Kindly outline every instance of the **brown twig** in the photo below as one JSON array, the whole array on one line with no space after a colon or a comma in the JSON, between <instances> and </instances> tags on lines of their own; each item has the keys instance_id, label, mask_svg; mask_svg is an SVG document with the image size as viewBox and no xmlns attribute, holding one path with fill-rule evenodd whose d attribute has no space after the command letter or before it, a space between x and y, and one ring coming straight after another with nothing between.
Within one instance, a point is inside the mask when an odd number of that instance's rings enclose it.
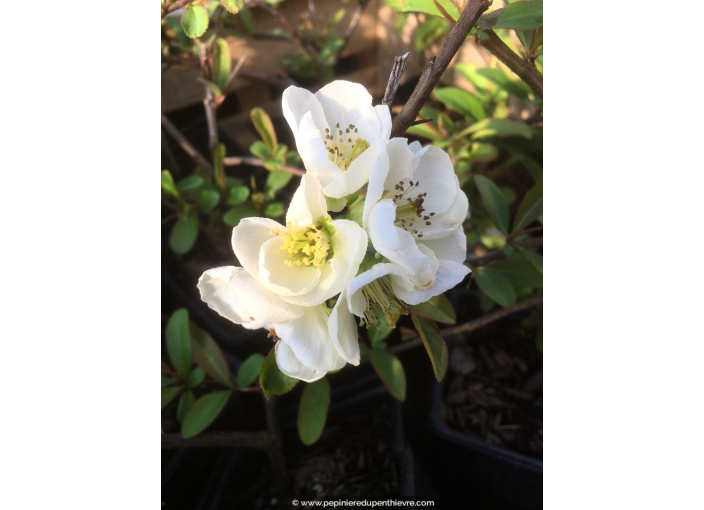
<instances>
[{"instance_id":1,"label":"brown twig","mask_svg":"<svg viewBox=\"0 0 704 510\"><path fill-rule=\"evenodd\" d=\"M503 251L498 250L483 256L477 256L470 254L467 255L465 262L474 267L485 265L490 262L504 257ZM517 244L516 247L527 248L542 246L543 242L543 237L533 238Z\"/></svg>"},{"instance_id":2,"label":"brown twig","mask_svg":"<svg viewBox=\"0 0 704 510\"><path fill-rule=\"evenodd\" d=\"M223 164L226 166L236 166L246 164L264 167L264 162L261 158L250 157L230 156L223 159ZM306 172L291 166L283 165L281 169L284 171L291 173L298 176L303 176Z\"/></svg>"},{"instance_id":3,"label":"brown twig","mask_svg":"<svg viewBox=\"0 0 704 510\"><path fill-rule=\"evenodd\" d=\"M207 84L204 84L205 90L205 96L203 101L208 129L209 148L213 157L219 144L216 113L217 106L215 100L213 92ZM206 80L211 80L212 72L207 55L207 49L205 43L201 42L199 55L200 59L201 75Z\"/></svg>"},{"instance_id":4,"label":"brown twig","mask_svg":"<svg viewBox=\"0 0 704 510\"><path fill-rule=\"evenodd\" d=\"M359 0L356 9L350 22L343 36L343 41L341 46L337 52L337 56L339 57L348 43L355 30L358 25L362 15L368 3L368 0Z\"/></svg>"},{"instance_id":5,"label":"brown twig","mask_svg":"<svg viewBox=\"0 0 704 510\"><path fill-rule=\"evenodd\" d=\"M290 485L290 476L286 464L283 449L283 440L279 424L277 410L276 411L277 396L273 394L269 400L262 394L265 405L268 431L270 442L267 449L270 464L276 493L279 495L285 494Z\"/></svg>"},{"instance_id":6,"label":"brown twig","mask_svg":"<svg viewBox=\"0 0 704 510\"><path fill-rule=\"evenodd\" d=\"M177 0L164 8L163 9L161 15L162 19L168 14L182 7L184 7L192 0Z\"/></svg>"},{"instance_id":7,"label":"brown twig","mask_svg":"<svg viewBox=\"0 0 704 510\"><path fill-rule=\"evenodd\" d=\"M197 436L186 439L177 433L161 434L161 448L164 449L196 447L246 447L267 449L270 445L270 440L269 433L264 430L259 432L214 432L204 433Z\"/></svg>"},{"instance_id":8,"label":"brown twig","mask_svg":"<svg viewBox=\"0 0 704 510\"><path fill-rule=\"evenodd\" d=\"M241 71L245 61L248 57L248 55L242 55L231 72L225 85L223 88L223 94L226 94L230 92L230 89Z\"/></svg>"},{"instance_id":9,"label":"brown twig","mask_svg":"<svg viewBox=\"0 0 704 510\"><path fill-rule=\"evenodd\" d=\"M464 42L467 36L481 15L489 7L485 0L469 0L456 23L451 30L447 39L436 56L429 60L411 96L393 122L391 137L402 136L416 118L422 107L436 85L452 59Z\"/></svg>"},{"instance_id":10,"label":"brown twig","mask_svg":"<svg viewBox=\"0 0 704 510\"><path fill-rule=\"evenodd\" d=\"M543 98L543 77L535 66L523 59L511 50L496 34L493 30L487 30L484 32L489 38L485 40L476 39L476 43L484 47L495 56L525 82L528 84L538 97Z\"/></svg>"},{"instance_id":11,"label":"brown twig","mask_svg":"<svg viewBox=\"0 0 704 510\"><path fill-rule=\"evenodd\" d=\"M543 300L543 296L537 296L520 302L506 308L501 309L469 322L457 325L444 329L440 332L443 337L447 337L464 333L468 333L498 320L514 313L542 304ZM418 336L410 338L403 343L392 347L386 351L392 354L398 354L422 344L422 339Z\"/></svg>"},{"instance_id":12,"label":"brown twig","mask_svg":"<svg viewBox=\"0 0 704 510\"><path fill-rule=\"evenodd\" d=\"M171 122L162 112L161 117L161 123L164 128L179 144L183 149L195 162L206 170L212 175L212 166L197 149L195 149L185 137Z\"/></svg>"},{"instance_id":13,"label":"brown twig","mask_svg":"<svg viewBox=\"0 0 704 510\"><path fill-rule=\"evenodd\" d=\"M457 23L456 22L444 8L438 1L439 0L433 0L433 2L435 6L445 18L453 24Z\"/></svg>"},{"instance_id":14,"label":"brown twig","mask_svg":"<svg viewBox=\"0 0 704 510\"><path fill-rule=\"evenodd\" d=\"M405 54L397 57L395 57L393 66L388 80L387 85L382 102L383 105L387 105L391 108L394 99L408 58L411 52L406 52Z\"/></svg>"}]
</instances>

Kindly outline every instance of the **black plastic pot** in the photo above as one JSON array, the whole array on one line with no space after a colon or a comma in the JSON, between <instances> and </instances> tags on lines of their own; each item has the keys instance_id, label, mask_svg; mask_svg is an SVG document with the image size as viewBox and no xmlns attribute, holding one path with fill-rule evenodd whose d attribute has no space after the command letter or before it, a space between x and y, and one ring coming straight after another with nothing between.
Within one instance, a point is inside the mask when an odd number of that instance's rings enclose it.
<instances>
[{"instance_id":1,"label":"black plastic pot","mask_svg":"<svg viewBox=\"0 0 704 510\"><path fill-rule=\"evenodd\" d=\"M453 508L524 510L542 509L542 489L543 467L542 461L491 445L453 430L445 423L440 414L440 407L444 392L444 383L437 383L433 391L428 427L428 449L438 461L433 463L433 468L430 474L438 494L438 500L442 507Z\"/></svg>"}]
</instances>

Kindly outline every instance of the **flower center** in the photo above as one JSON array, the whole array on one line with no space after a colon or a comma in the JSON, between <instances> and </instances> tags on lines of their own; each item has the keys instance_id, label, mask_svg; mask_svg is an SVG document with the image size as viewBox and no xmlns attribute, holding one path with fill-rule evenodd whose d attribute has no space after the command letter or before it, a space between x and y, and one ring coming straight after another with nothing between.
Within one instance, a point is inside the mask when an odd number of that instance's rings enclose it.
<instances>
[{"instance_id":1,"label":"flower center","mask_svg":"<svg viewBox=\"0 0 704 510\"><path fill-rule=\"evenodd\" d=\"M366 301L366 307L364 311L364 316L360 321L360 325L366 325L368 329L371 324L378 328L380 326L379 315L383 316L387 325L393 328L401 315L407 315L408 311L404 303L395 296L391 288L388 276L384 276L373 281L365 286L361 289Z\"/></svg>"},{"instance_id":2,"label":"flower center","mask_svg":"<svg viewBox=\"0 0 704 510\"><path fill-rule=\"evenodd\" d=\"M325 145L328 152L328 158L336 164L342 171L347 170L350 164L370 146L369 142L364 139L358 137L358 128L351 124L346 128L344 134L338 122L333 130L333 135L330 129L326 128Z\"/></svg>"},{"instance_id":3,"label":"flower center","mask_svg":"<svg viewBox=\"0 0 704 510\"><path fill-rule=\"evenodd\" d=\"M276 253L287 253L288 257L284 262L287 266L303 265L308 266L313 265L318 268L333 256L333 250L330 241L336 229L331 225L331 218L327 217L305 227L295 227L288 223L289 232L284 235L284 243L281 248L276 250ZM281 233L277 230L270 233L277 235Z\"/></svg>"},{"instance_id":4,"label":"flower center","mask_svg":"<svg viewBox=\"0 0 704 510\"><path fill-rule=\"evenodd\" d=\"M392 199L396 206L396 211L395 226L402 228L418 238L422 238L423 234L419 232L418 226L431 226L431 217L435 216L435 212L430 212L426 211L424 204L427 193L417 193L420 182L416 181L405 182L402 180L397 183L392 191L387 191L381 199Z\"/></svg>"}]
</instances>

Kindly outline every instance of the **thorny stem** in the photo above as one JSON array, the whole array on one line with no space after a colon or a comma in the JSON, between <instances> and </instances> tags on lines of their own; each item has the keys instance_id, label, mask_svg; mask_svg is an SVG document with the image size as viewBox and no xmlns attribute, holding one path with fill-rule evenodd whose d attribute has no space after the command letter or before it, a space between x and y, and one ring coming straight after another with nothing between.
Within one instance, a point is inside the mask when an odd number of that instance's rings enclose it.
<instances>
[{"instance_id":1,"label":"thorny stem","mask_svg":"<svg viewBox=\"0 0 704 510\"><path fill-rule=\"evenodd\" d=\"M204 157L171 122L162 112L161 117L161 123L164 128L179 144L184 150L195 162L206 170L212 175L213 171L212 166Z\"/></svg>"},{"instance_id":2,"label":"thorny stem","mask_svg":"<svg viewBox=\"0 0 704 510\"><path fill-rule=\"evenodd\" d=\"M488 40L479 40L477 37L476 43L484 47L495 56L524 81L528 84L538 97L543 98L543 77L534 65L521 58L508 47L496 34L493 30L486 30L484 34L488 35Z\"/></svg>"},{"instance_id":3,"label":"thorny stem","mask_svg":"<svg viewBox=\"0 0 704 510\"><path fill-rule=\"evenodd\" d=\"M429 60L411 96L393 122L391 137L398 137L403 135L416 118L422 107L436 85L452 59L464 42L467 36L481 15L488 7L486 0L469 0L456 23L451 30L447 39L436 56Z\"/></svg>"}]
</instances>

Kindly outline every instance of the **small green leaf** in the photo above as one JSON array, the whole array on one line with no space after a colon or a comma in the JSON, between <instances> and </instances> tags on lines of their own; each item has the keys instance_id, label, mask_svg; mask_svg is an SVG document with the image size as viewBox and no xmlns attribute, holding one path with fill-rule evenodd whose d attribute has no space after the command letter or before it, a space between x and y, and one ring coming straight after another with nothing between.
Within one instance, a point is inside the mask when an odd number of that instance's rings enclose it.
<instances>
[{"instance_id":1,"label":"small green leaf","mask_svg":"<svg viewBox=\"0 0 704 510\"><path fill-rule=\"evenodd\" d=\"M543 284L543 278L541 273L536 269L534 265L523 257L519 257L507 260L493 262L485 267L493 272L499 273L503 276L516 288L542 288Z\"/></svg>"},{"instance_id":2,"label":"small green leaf","mask_svg":"<svg viewBox=\"0 0 704 510\"><path fill-rule=\"evenodd\" d=\"M200 6L192 6L187 8L181 19L181 25L186 35L191 38L201 37L208 27L209 19L206 9Z\"/></svg>"},{"instance_id":3,"label":"small green leaf","mask_svg":"<svg viewBox=\"0 0 704 510\"><path fill-rule=\"evenodd\" d=\"M524 82L514 82L503 70L496 68L481 68L476 70L477 74L482 76L510 94L511 94L523 100L529 100L528 91L529 87L525 84L525 88L521 84Z\"/></svg>"},{"instance_id":4,"label":"small green leaf","mask_svg":"<svg viewBox=\"0 0 704 510\"><path fill-rule=\"evenodd\" d=\"M307 384L302 393L299 407L297 424L299 436L302 442L306 445L310 445L316 442L322 433L325 423L330 402L330 385L325 377L320 380Z\"/></svg>"},{"instance_id":5,"label":"small green leaf","mask_svg":"<svg viewBox=\"0 0 704 510\"><path fill-rule=\"evenodd\" d=\"M220 2L226 10L233 14L237 14L239 12L244 8L245 4L245 0L220 0Z\"/></svg>"},{"instance_id":6,"label":"small green leaf","mask_svg":"<svg viewBox=\"0 0 704 510\"><path fill-rule=\"evenodd\" d=\"M272 218L275 218L283 216L285 212L285 209L283 204L279 202L272 202L267 205L265 209L265 215Z\"/></svg>"},{"instance_id":7,"label":"small green leaf","mask_svg":"<svg viewBox=\"0 0 704 510\"><path fill-rule=\"evenodd\" d=\"M184 392L181 397L177 409L177 419L179 423L183 423L183 421L194 403L196 399L195 394L189 389Z\"/></svg>"},{"instance_id":8,"label":"small green leaf","mask_svg":"<svg viewBox=\"0 0 704 510\"><path fill-rule=\"evenodd\" d=\"M433 123L426 123L422 124L416 125L408 128L407 133L412 134L426 138L431 140L436 141L443 139L443 137L437 129Z\"/></svg>"},{"instance_id":9,"label":"small green leaf","mask_svg":"<svg viewBox=\"0 0 704 510\"><path fill-rule=\"evenodd\" d=\"M204 370L200 367L195 367L191 372L188 377L188 384L190 388L194 388L201 384L205 378L205 374Z\"/></svg>"},{"instance_id":10,"label":"small green leaf","mask_svg":"<svg viewBox=\"0 0 704 510\"><path fill-rule=\"evenodd\" d=\"M493 28L502 28L518 30L532 30L543 26L543 4L539 2L521 1L515 2L505 6L501 15L500 15Z\"/></svg>"},{"instance_id":11,"label":"small green leaf","mask_svg":"<svg viewBox=\"0 0 704 510\"><path fill-rule=\"evenodd\" d=\"M213 67L212 74L215 84L222 90L224 90L232 70L232 64L230 50L229 46L226 40L222 38L218 38L215 42L213 53Z\"/></svg>"},{"instance_id":12,"label":"small green leaf","mask_svg":"<svg viewBox=\"0 0 704 510\"><path fill-rule=\"evenodd\" d=\"M273 124L270 118L263 109L257 107L251 110L250 116L255 127L272 156L275 155L278 143Z\"/></svg>"},{"instance_id":13,"label":"small green leaf","mask_svg":"<svg viewBox=\"0 0 704 510\"><path fill-rule=\"evenodd\" d=\"M404 370L400 360L396 357L384 351L371 349L368 354L371 364L379 376L385 386L394 398L401 401L405 401L407 383Z\"/></svg>"},{"instance_id":14,"label":"small green leaf","mask_svg":"<svg viewBox=\"0 0 704 510\"><path fill-rule=\"evenodd\" d=\"M220 197L219 192L212 190L203 190L200 194L198 200L198 206L200 210L207 212L212 210L218 204Z\"/></svg>"},{"instance_id":15,"label":"small green leaf","mask_svg":"<svg viewBox=\"0 0 704 510\"><path fill-rule=\"evenodd\" d=\"M169 386L177 381L177 379L175 378L170 378L162 374L161 377L161 387L163 388Z\"/></svg>"},{"instance_id":16,"label":"small green leaf","mask_svg":"<svg viewBox=\"0 0 704 510\"><path fill-rule=\"evenodd\" d=\"M174 183L173 178L168 170L163 170L161 174L161 186L164 191L176 197L179 197L179 193Z\"/></svg>"},{"instance_id":17,"label":"small green leaf","mask_svg":"<svg viewBox=\"0 0 704 510\"><path fill-rule=\"evenodd\" d=\"M543 214L543 180L541 176L533 187L527 192L522 201L516 214L514 222L513 232L517 232L536 220L539 216Z\"/></svg>"},{"instance_id":18,"label":"small green leaf","mask_svg":"<svg viewBox=\"0 0 704 510\"><path fill-rule=\"evenodd\" d=\"M178 191L181 193L196 189L203 184L203 178L197 175L191 175L179 181L176 186Z\"/></svg>"},{"instance_id":19,"label":"small green leaf","mask_svg":"<svg viewBox=\"0 0 704 510\"><path fill-rule=\"evenodd\" d=\"M502 306L507 307L515 303L516 299L515 291L509 280L499 273L482 267L475 270L475 279L479 288L489 297Z\"/></svg>"},{"instance_id":20,"label":"small green leaf","mask_svg":"<svg viewBox=\"0 0 704 510\"><path fill-rule=\"evenodd\" d=\"M269 149L265 143L258 140L253 143L250 147L250 152L255 156L265 161L270 159L272 156Z\"/></svg>"},{"instance_id":21,"label":"small green leaf","mask_svg":"<svg viewBox=\"0 0 704 510\"><path fill-rule=\"evenodd\" d=\"M484 119L486 116L481 102L469 93L461 89L453 87L447 87L434 90L434 94L438 100L445 104L449 108L463 114L473 120L478 121Z\"/></svg>"},{"instance_id":22,"label":"small green leaf","mask_svg":"<svg viewBox=\"0 0 704 510\"><path fill-rule=\"evenodd\" d=\"M192 437L204 430L207 426L211 424L220 413L224 407L233 391L231 390L226 390L207 394L200 398L194 403L184 419L181 430L182 436L186 438Z\"/></svg>"},{"instance_id":23,"label":"small green leaf","mask_svg":"<svg viewBox=\"0 0 704 510\"><path fill-rule=\"evenodd\" d=\"M230 376L230 372L228 364L222 351L209 334L200 328L194 323L190 321L190 329L192 349L192 354L196 364L204 370L206 374L223 385L233 387Z\"/></svg>"},{"instance_id":24,"label":"small green leaf","mask_svg":"<svg viewBox=\"0 0 704 510\"><path fill-rule=\"evenodd\" d=\"M241 387L246 387L253 383L257 379L264 361L265 357L258 353L256 353L249 356L241 365L237 373L237 384Z\"/></svg>"},{"instance_id":25,"label":"small green leaf","mask_svg":"<svg viewBox=\"0 0 704 510\"><path fill-rule=\"evenodd\" d=\"M435 322L413 314L412 319L417 331L420 335L426 350L431 361L436 379L440 381L444 378L448 365L448 351L439 329Z\"/></svg>"},{"instance_id":26,"label":"small green leaf","mask_svg":"<svg viewBox=\"0 0 704 510\"><path fill-rule=\"evenodd\" d=\"M170 246L173 251L178 254L184 254L191 250L197 238L199 225L196 211L191 211L185 215L181 215L172 227L170 237Z\"/></svg>"},{"instance_id":27,"label":"small green leaf","mask_svg":"<svg viewBox=\"0 0 704 510\"><path fill-rule=\"evenodd\" d=\"M224 158L226 154L226 149L224 144L220 144L217 148L215 152L214 159L214 174L215 180L219 187L223 190L227 189L227 177L225 172L224 163Z\"/></svg>"},{"instance_id":28,"label":"small green leaf","mask_svg":"<svg viewBox=\"0 0 704 510\"><path fill-rule=\"evenodd\" d=\"M207 80L200 76L196 76L196 80L206 85L210 90L216 98L222 97L223 93L222 89L213 81Z\"/></svg>"},{"instance_id":29,"label":"small green leaf","mask_svg":"<svg viewBox=\"0 0 704 510\"><path fill-rule=\"evenodd\" d=\"M265 187L266 187L267 195L273 198L277 192L284 188L290 181L293 176L294 175L290 173L285 171L273 171L268 174Z\"/></svg>"},{"instance_id":30,"label":"small green leaf","mask_svg":"<svg viewBox=\"0 0 704 510\"><path fill-rule=\"evenodd\" d=\"M260 386L268 400L272 395L277 395L285 393L291 390L296 384L298 380L287 375L280 371L275 359L275 350L272 349L263 363L259 376Z\"/></svg>"},{"instance_id":31,"label":"small green leaf","mask_svg":"<svg viewBox=\"0 0 704 510\"><path fill-rule=\"evenodd\" d=\"M223 216L223 221L227 224L231 226L237 226L242 219L248 217L254 217L259 216L259 211L250 204L246 203L241 205L234 207Z\"/></svg>"},{"instance_id":32,"label":"small green leaf","mask_svg":"<svg viewBox=\"0 0 704 510\"><path fill-rule=\"evenodd\" d=\"M521 136L530 139L532 135L530 129L526 124L508 119L484 119L465 129L455 136L457 138L463 138L467 135L473 133L472 139L479 139L494 136Z\"/></svg>"},{"instance_id":33,"label":"small green leaf","mask_svg":"<svg viewBox=\"0 0 704 510\"><path fill-rule=\"evenodd\" d=\"M169 387L161 389L161 408L162 410L185 388L178 386L176 387Z\"/></svg>"},{"instance_id":34,"label":"small green leaf","mask_svg":"<svg viewBox=\"0 0 704 510\"><path fill-rule=\"evenodd\" d=\"M520 253L532 264L541 275L543 274L543 257L536 253L530 251L522 247L518 246L517 248Z\"/></svg>"},{"instance_id":35,"label":"small green leaf","mask_svg":"<svg viewBox=\"0 0 704 510\"><path fill-rule=\"evenodd\" d=\"M479 18L478 23L479 28L486 30L491 29L495 26L499 18L503 13L503 9L499 8L491 12L484 14Z\"/></svg>"},{"instance_id":36,"label":"small green leaf","mask_svg":"<svg viewBox=\"0 0 704 510\"><path fill-rule=\"evenodd\" d=\"M474 177L475 183L481 195L486 208L494 224L505 236L508 232L509 216L508 206L505 197L497 186L485 177L478 175Z\"/></svg>"},{"instance_id":37,"label":"small green leaf","mask_svg":"<svg viewBox=\"0 0 704 510\"><path fill-rule=\"evenodd\" d=\"M236 206L241 204L245 202L249 196L251 190L246 186L236 186L229 189L229 196L227 202L229 205Z\"/></svg>"},{"instance_id":38,"label":"small green leaf","mask_svg":"<svg viewBox=\"0 0 704 510\"><path fill-rule=\"evenodd\" d=\"M441 294L432 298L428 301L417 305L409 305L408 308L411 314L448 324L456 324L456 316L452 305L445 295Z\"/></svg>"},{"instance_id":39,"label":"small green leaf","mask_svg":"<svg viewBox=\"0 0 704 510\"><path fill-rule=\"evenodd\" d=\"M401 12L419 12L431 15L432 16L445 19L444 15L439 10L434 4L433 0L406 0L403 5ZM458 9L454 2L450 0L439 0L438 2L453 19L457 20L460 14Z\"/></svg>"},{"instance_id":40,"label":"small green leaf","mask_svg":"<svg viewBox=\"0 0 704 510\"><path fill-rule=\"evenodd\" d=\"M187 377L190 372L192 363L191 350L191 338L188 323L188 311L184 307L175 311L170 318L167 324L166 331L166 345L170 360L178 373L183 377Z\"/></svg>"}]
</instances>

